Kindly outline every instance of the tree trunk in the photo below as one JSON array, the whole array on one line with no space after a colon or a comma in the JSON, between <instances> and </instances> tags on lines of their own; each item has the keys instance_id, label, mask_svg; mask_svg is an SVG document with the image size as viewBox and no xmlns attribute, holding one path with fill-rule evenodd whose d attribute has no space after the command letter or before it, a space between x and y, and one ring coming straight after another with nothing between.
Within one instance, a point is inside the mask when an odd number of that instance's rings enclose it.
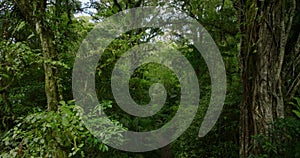
<instances>
[{"instance_id":1,"label":"tree trunk","mask_svg":"<svg viewBox=\"0 0 300 158\"><path fill-rule=\"evenodd\" d=\"M260 146L255 146L255 140L251 137L260 134L267 134L271 124L278 118L284 118L284 105L282 92L281 73L285 50L286 40L287 39L284 18L284 4L283 0L258 1L240 0L239 9L239 17L241 37L240 57L241 73L243 84L243 100L240 107L241 111L240 118L240 157L246 158L251 155L257 155L261 153L262 149Z\"/></svg>"},{"instance_id":2,"label":"tree trunk","mask_svg":"<svg viewBox=\"0 0 300 158\"><path fill-rule=\"evenodd\" d=\"M161 149L161 158L173 158L174 157L172 152L171 149L171 144L168 144L168 145L162 148Z\"/></svg>"},{"instance_id":3,"label":"tree trunk","mask_svg":"<svg viewBox=\"0 0 300 158\"><path fill-rule=\"evenodd\" d=\"M56 69L52 63L54 60L55 62L56 54L52 41L53 43L53 38L51 34L48 33L50 32L45 31L45 27L40 24L37 20L36 25L36 31L38 34L40 38L42 48L43 52L44 61L45 81L45 91L47 99L47 103L48 111L55 111L57 110L58 98L58 89L56 77L55 73Z\"/></svg>"},{"instance_id":4,"label":"tree trunk","mask_svg":"<svg viewBox=\"0 0 300 158\"><path fill-rule=\"evenodd\" d=\"M23 14L24 14L27 21L37 33L40 39L43 54L45 77L45 91L47 99L47 105L48 111L56 111L59 98L58 90L57 77L55 72L56 70L55 65L53 65L53 61L56 61L57 53L54 46L53 42L54 36L53 31L47 26L46 21L47 0L35 0L30 3L26 0L14 0L15 3Z\"/></svg>"}]
</instances>

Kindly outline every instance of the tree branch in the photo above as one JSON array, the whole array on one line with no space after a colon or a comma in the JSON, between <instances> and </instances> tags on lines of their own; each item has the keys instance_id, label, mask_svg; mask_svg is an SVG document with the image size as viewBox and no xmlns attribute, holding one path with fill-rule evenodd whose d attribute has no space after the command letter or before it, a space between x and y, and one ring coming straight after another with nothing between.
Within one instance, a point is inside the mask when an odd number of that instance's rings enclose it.
<instances>
[{"instance_id":1,"label":"tree branch","mask_svg":"<svg viewBox=\"0 0 300 158\"><path fill-rule=\"evenodd\" d=\"M293 66L298 66L296 65L300 64L300 33L299 33L296 44L295 45L293 52L296 57L296 60L293 61L295 61L295 65Z\"/></svg>"},{"instance_id":2,"label":"tree branch","mask_svg":"<svg viewBox=\"0 0 300 158\"><path fill-rule=\"evenodd\" d=\"M296 0L292 0L292 4L290 5L292 5L289 10L288 13L290 13L288 18L286 19L288 19L286 33L288 37L289 34L293 23L294 15L295 17L296 5Z\"/></svg>"},{"instance_id":3,"label":"tree branch","mask_svg":"<svg viewBox=\"0 0 300 158\"><path fill-rule=\"evenodd\" d=\"M298 37L293 49L292 50L291 55L294 56L294 60L292 59L290 63L289 61L285 67L285 71L284 69L285 74L289 74L290 72L291 71L292 71L291 74L294 74L294 70L296 66L297 67L300 63L300 32L298 36Z\"/></svg>"},{"instance_id":4,"label":"tree branch","mask_svg":"<svg viewBox=\"0 0 300 158\"><path fill-rule=\"evenodd\" d=\"M24 17L31 18L32 18L33 14L32 16L32 9L29 8L30 4L27 4L26 6L26 1L22 0L14 0L15 5L16 5L21 12L26 16ZM30 10L31 10L31 11L27 11Z\"/></svg>"},{"instance_id":5,"label":"tree branch","mask_svg":"<svg viewBox=\"0 0 300 158\"><path fill-rule=\"evenodd\" d=\"M225 0L222 0L222 4L221 7L220 12L222 12L225 4Z\"/></svg>"},{"instance_id":6,"label":"tree branch","mask_svg":"<svg viewBox=\"0 0 300 158\"><path fill-rule=\"evenodd\" d=\"M299 86L300 86L300 72L295 79L292 83L292 84L289 89L287 93L287 95L289 99L287 100L291 100L294 96L296 92L297 91Z\"/></svg>"},{"instance_id":7,"label":"tree branch","mask_svg":"<svg viewBox=\"0 0 300 158\"><path fill-rule=\"evenodd\" d=\"M7 83L5 87L0 88L0 93L3 93L5 91L14 83L15 78L14 75L8 84Z\"/></svg>"}]
</instances>

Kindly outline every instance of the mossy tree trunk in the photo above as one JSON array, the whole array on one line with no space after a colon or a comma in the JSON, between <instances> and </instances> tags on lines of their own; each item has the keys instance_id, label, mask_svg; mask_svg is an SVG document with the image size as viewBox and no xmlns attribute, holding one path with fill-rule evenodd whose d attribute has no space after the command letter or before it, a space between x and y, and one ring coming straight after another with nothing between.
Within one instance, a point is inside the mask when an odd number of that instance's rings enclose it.
<instances>
[{"instance_id":1,"label":"mossy tree trunk","mask_svg":"<svg viewBox=\"0 0 300 158\"><path fill-rule=\"evenodd\" d=\"M240 45L240 59L241 73L243 84L243 100L240 107L241 112L240 119L240 157L248 157L251 155L259 155L262 151L262 146L255 146L256 143L252 136L260 134L268 134L268 130L276 119L284 117L284 100L285 98L283 94L283 69L286 52L286 47L294 16L295 15L296 1L275 0L261 1L239 0L239 3L235 6L239 14L239 18L241 38ZM270 138L271 142L277 141Z\"/></svg>"},{"instance_id":2,"label":"mossy tree trunk","mask_svg":"<svg viewBox=\"0 0 300 158\"><path fill-rule=\"evenodd\" d=\"M58 90L58 86L56 72L56 68L53 62L57 57L57 53L53 44L54 40L54 35L53 30L51 30L46 21L47 17L46 13L47 7L47 0L36 0L32 1L22 0L14 0L15 3L21 11L25 16L26 20L32 27L36 32L39 37L43 54L43 60L45 75L45 91L47 99L47 105L48 111L53 111L57 110L57 106L59 98Z\"/></svg>"}]
</instances>

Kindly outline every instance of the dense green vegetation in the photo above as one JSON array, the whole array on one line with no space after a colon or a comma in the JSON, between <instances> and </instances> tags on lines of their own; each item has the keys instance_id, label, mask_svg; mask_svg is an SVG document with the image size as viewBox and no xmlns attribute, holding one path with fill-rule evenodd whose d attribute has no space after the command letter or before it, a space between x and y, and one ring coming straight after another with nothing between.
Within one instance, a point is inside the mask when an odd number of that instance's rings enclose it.
<instances>
[{"instance_id":1,"label":"dense green vegetation","mask_svg":"<svg viewBox=\"0 0 300 158\"><path fill-rule=\"evenodd\" d=\"M76 0L33 0L29 3L25 0L0 0L0 71L0 157L119 157L123 158L131 157L144 158L161 157L165 158L179 157L300 157L300 19L300 3L295 0L261 1L241 0L237 1L227 0L176 0L168 2L157 0L123 0L91 1L85 4ZM227 78L227 91L223 111L214 128L204 137L198 137L199 129L208 107L211 95L211 83L210 74L205 61L193 44L180 35L174 34L175 40L162 43L173 47L183 54L193 67L198 78L200 93L199 107L191 126L175 141L160 149L142 153L119 151L105 144L113 136L118 136L120 142L125 141L119 134L126 130L141 132L157 129L171 120L176 113L180 104L180 94L181 86L179 80L173 72L165 66L153 63L145 64L136 69L129 82L129 93L137 104L144 105L150 102L149 89L155 82L163 84L167 92L167 98L163 108L156 114L150 117L135 117L124 112L117 104L111 89L111 74L115 64L125 52L137 45L149 42L166 36L160 28L149 28L135 29L124 33L113 41L105 50L96 69L95 86L98 99L100 104L88 113L91 118L103 110L115 124L117 128L106 128L107 118L95 117L89 122L100 122L102 126L93 127L104 129L102 141L96 138L84 125L82 119L82 109L76 105L72 92L72 72L75 58L80 45L90 31L105 18L124 10L143 6L164 6L173 7L184 12L204 26L216 43L224 60ZM90 13L82 17L82 13Z\"/></svg>"}]
</instances>

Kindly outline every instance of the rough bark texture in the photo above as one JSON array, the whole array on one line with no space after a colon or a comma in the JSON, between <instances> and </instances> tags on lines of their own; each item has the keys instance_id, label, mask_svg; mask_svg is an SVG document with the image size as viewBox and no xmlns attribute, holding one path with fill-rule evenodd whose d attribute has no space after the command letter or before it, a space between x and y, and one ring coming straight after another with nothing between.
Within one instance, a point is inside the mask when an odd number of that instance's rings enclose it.
<instances>
[{"instance_id":1,"label":"rough bark texture","mask_svg":"<svg viewBox=\"0 0 300 158\"><path fill-rule=\"evenodd\" d=\"M241 38L241 45L240 56L241 72L243 84L243 100L241 104L240 127L240 157L247 157L251 155L258 155L261 151L261 147L255 146L255 142L252 136L259 134L267 134L269 128L271 123L278 118L284 117L284 104L282 92L281 75L282 64L284 57L286 41L287 37L284 16L284 4L283 0L258 1L240 0L240 8L239 14Z\"/></svg>"}]
</instances>

